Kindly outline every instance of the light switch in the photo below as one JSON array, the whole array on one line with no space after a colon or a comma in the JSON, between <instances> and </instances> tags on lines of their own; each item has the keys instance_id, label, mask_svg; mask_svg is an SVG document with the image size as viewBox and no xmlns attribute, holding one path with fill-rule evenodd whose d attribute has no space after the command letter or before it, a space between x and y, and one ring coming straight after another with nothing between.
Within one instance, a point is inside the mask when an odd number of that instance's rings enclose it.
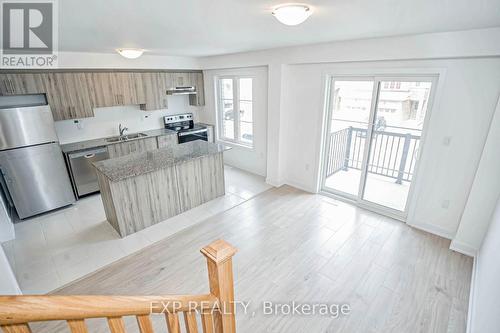
<instances>
[{"instance_id":1,"label":"light switch","mask_svg":"<svg viewBox=\"0 0 500 333\"><path fill-rule=\"evenodd\" d=\"M446 146L450 146L451 142L451 139L453 139L449 136L447 136L443 138L443 145Z\"/></svg>"}]
</instances>

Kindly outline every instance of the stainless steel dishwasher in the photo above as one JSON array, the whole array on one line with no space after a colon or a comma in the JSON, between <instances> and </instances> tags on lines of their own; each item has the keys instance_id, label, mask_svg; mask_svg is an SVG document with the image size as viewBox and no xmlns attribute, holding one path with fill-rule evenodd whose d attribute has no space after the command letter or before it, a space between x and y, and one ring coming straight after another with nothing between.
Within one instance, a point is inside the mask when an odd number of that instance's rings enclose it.
<instances>
[{"instance_id":1,"label":"stainless steel dishwasher","mask_svg":"<svg viewBox=\"0 0 500 333\"><path fill-rule=\"evenodd\" d=\"M106 147L98 147L70 153L68 155L69 162L71 171L71 175L78 197L99 191L97 176L94 167L91 163L110 158Z\"/></svg>"}]
</instances>

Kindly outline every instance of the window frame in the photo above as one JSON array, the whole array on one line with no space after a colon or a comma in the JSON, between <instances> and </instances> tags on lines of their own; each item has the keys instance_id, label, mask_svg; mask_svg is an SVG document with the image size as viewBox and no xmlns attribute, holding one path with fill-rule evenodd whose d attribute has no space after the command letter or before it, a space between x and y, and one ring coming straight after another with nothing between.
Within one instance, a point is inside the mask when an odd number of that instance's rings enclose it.
<instances>
[{"instance_id":1,"label":"window frame","mask_svg":"<svg viewBox=\"0 0 500 333\"><path fill-rule=\"evenodd\" d=\"M255 143L255 139L254 132L255 134L254 99L254 87L255 77L251 75L222 75L214 77L215 81L216 109L217 141L243 147L250 149L254 149ZM233 104L233 133L234 139L224 136L224 114L223 100L227 100L227 98L223 99L222 93L223 91L221 84L223 79L231 79L233 86L233 94L232 98ZM236 112L236 110L240 110L240 101L251 102L252 112L252 139L251 143L244 141L240 139L240 131L241 123L240 112ZM240 100L240 79L252 79L252 100Z\"/></svg>"}]
</instances>

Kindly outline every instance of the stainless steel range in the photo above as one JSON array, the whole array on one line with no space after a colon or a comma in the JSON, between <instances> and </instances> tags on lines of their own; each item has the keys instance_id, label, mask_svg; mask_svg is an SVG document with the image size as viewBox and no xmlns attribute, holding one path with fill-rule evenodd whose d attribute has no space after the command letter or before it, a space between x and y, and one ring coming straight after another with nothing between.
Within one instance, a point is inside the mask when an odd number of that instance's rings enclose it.
<instances>
[{"instance_id":1,"label":"stainless steel range","mask_svg":"<svg viewBox=\"0 0 500 333\"><path fill-rule=\"evenodd\" d=\"M10 204L14 206L18 216L22 219L74 203L75 199L55 129L52 114L44 94L34 95L0 96L0 164L2 189Z\"/></svg>"},{"instance_id":2,"label":"stainless steel range","mask_svg":"<svg viewBox=\"0 0 500 333\"><path fill-rule=\"evenodd\" d=\"M194 124L193 116L192 113L188 113L184 114L181 114L169 116L164 116L164 122L165 128L176 131L178 136L178 142L179 144L191 141L198 140L208 141L208 129L205 125Z\"/></svg>"}]
</instances>

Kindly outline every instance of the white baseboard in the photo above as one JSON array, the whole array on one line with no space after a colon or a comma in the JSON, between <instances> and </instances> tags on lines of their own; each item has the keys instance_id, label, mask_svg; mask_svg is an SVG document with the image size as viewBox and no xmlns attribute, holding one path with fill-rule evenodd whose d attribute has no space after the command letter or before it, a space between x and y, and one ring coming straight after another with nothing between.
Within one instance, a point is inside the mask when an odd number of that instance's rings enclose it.
<instances>
[{"instance_id":1,"label":"white baseboard","mask_svg":"<svg viewBox=\"0 0 500 333\"><path fill-rule=\"evenodd\" d=\"M268 178L266 178L265 182L270 185L274 187L280 187L286 183L282 180L275 180Z\"/></svg>"},{"instance_id":2,"label":"white baseboard","mask_svg":"<svg viewBox=\"0 0 500 333\"><path fill-rule=\"evenodd\" d=\"M408 222L407 224L415 228L431 233L450 240L454 237L454 233L450 232L450 231L440 227L431 224L423 223L412 223Z\"/></svg>"},{"instance_id":3,"label":"white baseboard","mask_svg":"<svg viewBox=\"0 0 500 333\"><path fill-rule=\"evenodd\" d=\"M477 252L476 248L466 243L461 242L456 240L452 240L450 247L451 250L458 252L471 257L476 257Z\"/></svg>"},{"instance_id":4,"label":"white baseboard","mask_svg":"<svg viewBox=\"0 0 500 333\"><path fill-rule=\"evenodd\" d=\"M313 189L312 189L308 186L303 184L292 181L286 180L284 183L291 186L304 191L306 192L313 193L318 193Z\"/></svg>"}]
</instances>

